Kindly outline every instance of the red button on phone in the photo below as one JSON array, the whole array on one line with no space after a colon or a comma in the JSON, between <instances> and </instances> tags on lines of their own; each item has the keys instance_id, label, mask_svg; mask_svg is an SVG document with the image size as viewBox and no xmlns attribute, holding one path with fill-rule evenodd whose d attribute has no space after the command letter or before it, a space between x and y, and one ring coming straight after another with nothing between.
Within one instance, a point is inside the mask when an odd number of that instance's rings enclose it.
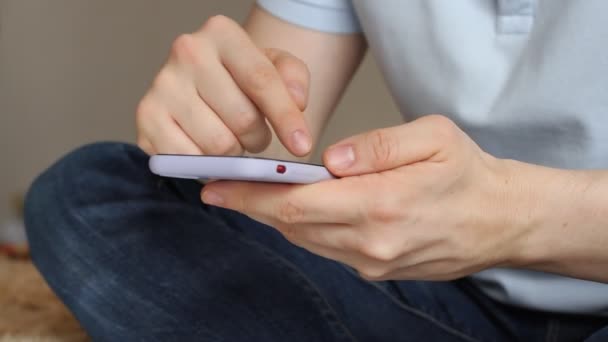
<instances>
[{"instance_id":1,"label":"red button on phone","mask_svg":"<svg viewBox=\"0 0 608 342\"><path fill-rule=\"evenodd\" d=\"M286 171L286 166L281 164L278 164L276 168L276 172L280 174L284 174Z\"/></svg>"}]
</instances>

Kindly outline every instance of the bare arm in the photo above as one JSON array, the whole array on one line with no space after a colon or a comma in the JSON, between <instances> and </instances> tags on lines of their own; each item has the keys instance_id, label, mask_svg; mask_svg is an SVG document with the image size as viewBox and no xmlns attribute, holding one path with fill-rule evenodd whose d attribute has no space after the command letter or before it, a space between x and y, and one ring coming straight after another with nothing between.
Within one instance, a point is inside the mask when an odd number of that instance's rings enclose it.
<instances>
[{"instance_id":1,"label":"bare arm","mask_svg":"<svg viewBox=\"0 0 608 342\"><path fill-rule=\"evenodd\" d=\"M313 142L317 142L324 127L340 98L344 90L361 61L366 49L366 44L362 34L333 34L315 31L293 25L275 17L257 6L252 11L244 26L254 42L261 48L275 48L287 51L303 61L308 67L311 79L307 106L304 113L313 137ZM279 141L273 133L273 138L269 147L263 152L255 155L260 156L287 159L295 159ZM311 155L307 155L299 160L308 160Z\"/></svg>"},{"instance_id":2,"label":"bare arm","mask_svg":"<svg viewBox=\"0 0 608 342\"><path fill-rule=\"evenodd\" d=\"M514 161L505 161L511 171L512 189L519 189L511 194L509 202L515 213L514 225L524 228L528 233L519 250L520 252L513 265L543 271L557 273L569 276L608 283L608 171L570 170L553 169Z\"/></svg>"}]
</instances>

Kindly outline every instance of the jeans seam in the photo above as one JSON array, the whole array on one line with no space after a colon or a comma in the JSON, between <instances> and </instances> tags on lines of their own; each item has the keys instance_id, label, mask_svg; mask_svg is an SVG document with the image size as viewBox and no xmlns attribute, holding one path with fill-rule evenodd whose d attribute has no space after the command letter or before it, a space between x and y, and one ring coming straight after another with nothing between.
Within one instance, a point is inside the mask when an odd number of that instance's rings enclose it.
<instances>
[{"instance_id":1,"label":"jeans seam","mask_svg":"<svg viewBox=\"0 0 608 342\"><path fill-rule=\"evenodd\" d=\"M558 322L552 319L549 319L547 325L547 330L546 334L545 339L546 342L551 342L559 340L557 339L559 332L559 327Z\"/></svg>"},{"instance_id":2,"label":"jeans seam","mask_svg":"<svg viewBox=\"0 0 608 342\"><path fill-rule=\"evenodd\" d=\"M423 319L450 334L454 336L462 339L469 342L478 342L482 341L475 337L473 337L455 328L450 326L428 313L405 304L397 299L391 294L377 284L369 281L364 282L372 286L381 292L391 300L395 304L399 307L408 312ZM347 267L345 268L348 272L360 279L359 276Z\"/></svg>"}]
</instances>

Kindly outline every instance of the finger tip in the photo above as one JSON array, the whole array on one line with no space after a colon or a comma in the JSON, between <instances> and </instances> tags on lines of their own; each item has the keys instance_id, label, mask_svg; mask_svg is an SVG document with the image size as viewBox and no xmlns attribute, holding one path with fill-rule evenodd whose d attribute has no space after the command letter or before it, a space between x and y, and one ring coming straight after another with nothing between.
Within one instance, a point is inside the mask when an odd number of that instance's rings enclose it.
<instances>
[{"instance_id":1,"label":"finger tip","mask_svg":"<svg viewBox=\"0 0 608 342\"><path fill-rule=\"evenodd\" d=\"M323 154L323 160L324 164L333 175L342 176L353 174L354 170L356 167L356 160L353 146L346 144L336 144L326 149Z\"/></svg>"},{"instance_id":2,"label":"finger tip","mask_svg":"<svg viewBox=\"0 0 608 342\"><path fill-rule=\"evenodd\" d=\"M222 206L225 204L225 200L223 196L214 191L208 190L204 190L201 195L201 198L204 203L211 205L218 206Z\"/></svg>"},{"instance_id":3,"label":"finger tip","mask_svg":"<svg viewBox=\"0 0 608 342\"><path fill-rule=\"evenodd\" d=\"M325 167L330 171L333 173L333 168L330 162L329 163L329 158L328 154L327 149L323 152L322 157L322 162Z\"/></svg>"},{"instance_id":4,"label":"finger tip","mask_svg":"<svg viewBox=\"0 0 608 342\"><path fill-rule=\"evenodd\" d=\"M309 133L304 129L298 129L292 133L291 138L291 152L298 157L302 157L307 155L311 152L312 148L312 140Z\"/></svg>"}]
</instances>

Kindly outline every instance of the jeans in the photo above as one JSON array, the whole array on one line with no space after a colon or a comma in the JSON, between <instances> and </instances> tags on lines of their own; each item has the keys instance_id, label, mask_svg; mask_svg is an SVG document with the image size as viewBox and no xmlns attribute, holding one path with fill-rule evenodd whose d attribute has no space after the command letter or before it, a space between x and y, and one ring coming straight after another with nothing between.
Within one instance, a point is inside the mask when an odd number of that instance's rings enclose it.
<instances>
[{"instance_id":1,"label":"jeans","mask_svg":"<svg viewBox=\"0 0 608 342\"><path fill-rule=\"evenodd\" d=\"M118 143L99 143L83 147L67 155L43 173L32 185L26 200L26 225L34 262L50 286L95 341L489 341L608 341L608 319L604 317L580 316L540 312L504 305L485 296L466 278L448 282L408 281L369 282L359 277L356 272L340 263L317 256L288 242L274 229L237 212L203 204L200 200L201 184L195 181L162 178L148 172L146 155L134 146Z\"/></svg>"}]
</instances>

